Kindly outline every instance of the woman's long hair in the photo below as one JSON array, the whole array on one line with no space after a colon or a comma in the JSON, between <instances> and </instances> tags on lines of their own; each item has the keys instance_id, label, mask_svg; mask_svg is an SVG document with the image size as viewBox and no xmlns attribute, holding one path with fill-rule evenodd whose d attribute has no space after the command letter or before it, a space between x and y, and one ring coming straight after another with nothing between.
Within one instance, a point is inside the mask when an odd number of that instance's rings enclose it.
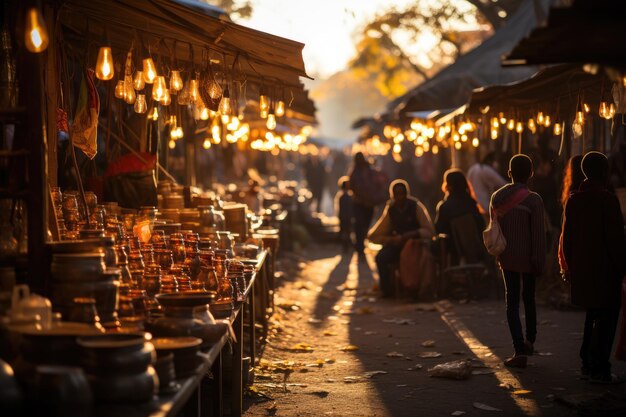
<instances>
[{"instance_id":1,"label":"woman's long hair","mask_svg":"<svg viewBox=\"0 0 626 417\"><path fill-rule=\"evenodd\" d=\"M576 155L571 157L568 163L564 173L562 194L561 197L561 205L564 207L572 192L577 191L585 178L581 164L583 157L582 155Z\"/></svg>"},{"instance_id":2,"label":"woman's long hair","mask_svg":"<svg viewBox=\"0 0 626 417\"><path fill-rule=\"evenodd\" d=\"M479 212L483 213L482 209L476 202L477 200L472 187L462 171L458 169L449 169L444 173L444 177L442 185L442 190L447 197L451 195L466 195L472 199L475 202Z\"/></svg>"}]
</instances>

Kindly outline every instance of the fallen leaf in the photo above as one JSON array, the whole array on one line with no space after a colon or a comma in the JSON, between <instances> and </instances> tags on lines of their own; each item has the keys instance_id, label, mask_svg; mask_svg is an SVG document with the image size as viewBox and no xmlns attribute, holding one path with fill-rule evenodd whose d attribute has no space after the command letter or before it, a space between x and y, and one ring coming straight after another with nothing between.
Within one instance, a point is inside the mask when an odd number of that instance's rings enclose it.
<instances>
[{"instance_id":1,"label":"fallen leaf","mask_svg":"<svg viewBox=\"0 0 626 417\"><path fill-rule=\"evenodd\" d=\"M328 383L333 383L337 381L334 379L329 378L324 381Z\"/></svg>"},{"instance_id":2,"label":"fallen leaf","mask_svg":"<svg viewBox=\"0 0 626 417\"><path fill-rule=\"evenodd\" d=\"M365 372L364 375L365 376L368 378L372 378L373 376L385 374L389 373L386 371L368 371L370 372Z\"/></svg>"},{"instance_id":3,"label":"fallen leaf","mask_svg":"<svg viewBox=\"0 0 626 417\"><path fill-rule=\"evenodd\" d=\"M360 382L361 380L361 378L357 376L347 376L343 378L343 381L346 383L353 383Z\"/></svg>"},{"instance_id":4,"label":"fallen leaf","mask_svg":"<svg viewBox=\"0 0 626 417\"><path fill-rule=\"evenodd\" d=\"M335 363L336 359L334 358L325 358L324 361L325 363L329 363L330 364Z\"/></svg>"},{"instance_id":5,"label":"fallen leaf","mask_svg":"<svg viewBox=\"0 0 626 417\"><path fill-rule=\"evenodd\" d=\"M265 409L269 415L273 415L276 414L277 410L278 410L276 402L274 400L274 402L265 408Z\"/></svg>"},{"instance_id":6,"label":"fallen leaf","mask_svg":"<svg viewBox=\"0 0 626 417\"><path fill-rule=\"evenodd\" d=\"M312 317L308 319L308 323L314 324L318 324L323 322L322 321L321 319L314 318Z\"/></svg>"},{"instance_id":7,"label":"fallen leaf","mask_svg":"<svg viewBox=\"0 0 626 417\"><path fill-rule=\"evenodd\" d=\"M288 349L294 352L312 352L314 349L309 345L305 343L299 343L297 344L292 346Z\"/></svg>"},{"instance_id":8,"label":"fallen leaf","mask_svg":"<svg viewBox=\"0 0 626 417\"><path fill-rule=\"evenodd\" d=\"M365 334L363 335L375 335L379 333L375 331L367 331L363 333Z\"/></svg>"},{"instance_id":9,"label":"fallen leaf","mask_svg":"<svg viewBox=\"0 0 626 417\"><path fill-rule=\"evenodd\" d=\"M336 336L339 334L336 332L330 331L326 331L322 334L325 336Z\"/></svg>"},{"instance_id":10,"label":"fallen leaf","mask_svg":"<svg viewBox=\"0 0 626 417\"><path fill-rule=\"evenodd\" d=\"M466 414L466 412L462 411L454 411L454 412L450 414L453 416L460 416Z\"/></svg>"},{"instance_id":11,"label":"fallen leaf","mask_svg":"<svg viewBox=\"0 0 626 417\"><path fill-rule=\"evenodd\" d=\"M537 352L537 355L542 356L553 356L553 353L549 352Z\"/></svg>"},{"instance_id":12,"label":"fallen leaf","mask_svg":"<svg viewBox=\"0 0 626 417\"><path fill-rule=\"evenodd\" d=\"M339 350L346 352L355 351L359 350L359 347L355 345L346 345L348 346L341 347Z\"/></svg>"},{"instance_id":13,"label":"fallen leaf","mask_svg":"<svg viewBox=\"0 0 626 417\"><path fill-rule=\"evenodd\" d=\"M329 394L329 392L328 391L320 390L321 391L316 391L310 392L310 394L315 395L321 398L326 398Z\"/></svg>"},{"instance_id":14,"label":"fallen leaf","mask_svg":"<svg viewBox=\"0 0 626 417\"><path fill-rule=\"evenodd\" d=\"M474 402L473 405L475 408L487 411L502 411L502 410L488 405L483 403L478 402Z\"/></svg>"},{"instance_id":15,"label":"fallen leaf","mask_svg":"<svg viewBox=\"0 0 626 417\"><path fill-rule=\"evenodd\" d=\"M433 340L427 340L421 343L422 348L423 347L427 347L427 348L436 346L435 345L435 341Z\"/></svg>"},{"instance_id":16,"label":"fallen leaf","mask_svg":"<svg viewBox=\"0 0 626 417\"><path fill-rule=\"evenodd\" d=\"M532 391L523 389L519 389L512 392L515 395L527 395L531 393L532 393Z\"/></svg>"},{"instance_id":17,"label":"fallen leaf","mask_svg":"<svg viewBox=\"0 0 626 417\"><path fill-rule=\"evenodd\" d=\"M296 311L300 309L300 307L298 303L286 302L282 302L284 303L280 303L276 305L286 311Z\"/></svg>"},{"instance_id":18,"label":"fallen leaf","mask_svg":"<svg viewBox=\"0 0 626 417\"><path fill-rule=\"evenodd\" d=\"M390 352L385 355L388 357L395 358L399 358L404 357L404 355L398 352L397 352L393 351L395 352Z\"/></svg>"},{"instance_id":19,"label":"fallen leaf","mask_svg":"<svg viewBox=\"0 0 626 417\"><path fill-rule=\"evenodd\" d=\"M442 356L442 354L438 352L420 352L419 354L418 352L418 357L423 358L437 358Z\"/></svg>"}]
</instances>

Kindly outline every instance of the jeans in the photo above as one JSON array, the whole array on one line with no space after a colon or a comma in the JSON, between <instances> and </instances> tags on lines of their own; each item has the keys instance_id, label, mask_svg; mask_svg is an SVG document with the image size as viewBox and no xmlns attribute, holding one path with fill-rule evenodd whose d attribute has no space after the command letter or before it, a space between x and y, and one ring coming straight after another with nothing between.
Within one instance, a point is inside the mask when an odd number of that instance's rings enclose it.
<instances>
[{"instance_id":1,"label":"jeans","mask_svg":"<svg viewBox=\"0 0 626 417\"><path fill-rule=\"evenodd\" d=\"M536 338L536 316L535 293L535 277L530 274L511 271L503 270L503 275L505 283L506 299L506 312L509 329L513 340L513 344L516 354L524 353L525 349L525 345L521 321L519 316L520 296L521 289L525 312L526 338L530 343L534 343Z\"/></svg>"},{"instance_id":2,"label":"jeans","mask_svg":"<svg viewBox=\"0 0 626 417\"><path fill-rule=\"evenodd\" d=\"M618 308L589 308L586 312L583 340L580 351L580 355L582 362L582 366L587 369L592 377L611 376L611 365L609 360L611 352L620 309Z\"/></svg>"},{"instance_id":3,"label":"jeans","mask_svg":"<svg viewBox=\"0 0 626 417\"><path fill-rule=\"evenodd\" d=\"M354 202L353 209L354 217L355 247L356 251L360 254L364 252L364 241L367 235L369 229L373 214L373 207L362 205Z\"/></svg>"},{"instance_id":4,"label":"jeans","mask_svg":"<svg viewBox=\"0 0 626 417\"><path fill-rule=\"evenodd\" d=\"M392 279L393 267L399 260L402 247L396 246L384 246L378 253L375 258L376 263L379 276L379 285L383 297L391 297L394 291Z\"/></svg>"}]
</instances>

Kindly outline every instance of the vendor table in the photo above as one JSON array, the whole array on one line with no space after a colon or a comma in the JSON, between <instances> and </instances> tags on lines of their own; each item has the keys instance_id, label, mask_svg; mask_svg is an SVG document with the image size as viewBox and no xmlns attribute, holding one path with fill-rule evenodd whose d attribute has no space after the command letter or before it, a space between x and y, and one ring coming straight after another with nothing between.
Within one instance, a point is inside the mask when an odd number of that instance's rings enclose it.
<instances>
[{"instance_id":1,"label":"vendor table","mask_svg":"<svg viewBox=\"0 0 626 417\"><path fill-rule=\"evenodd\" d=\"M235 308L227 320L231 323L236 340L229 342L229 336L225 335L207 351L200 354L204 359L194 375L177 381L181 387L174 393L155 397L151 402L136 405L122 404L118 405L108 404L95 404L95 416L111 417L115 416L136 417L175 417L183 412L185 416L223 416L223 401L222 380L230 384L230 416L241 416L243 405L243 368L242 364L244 343L248 343L251 367L255 365L256 339L255 324L257 320L255 312L256 297L263 294L258 301L265 313L269 305L268 298L273 291L269 286L268 276L271 272L270 253L265 249L257 259L256 273L252 275L244 294L245 301ZM231 372L226 376L222 371L222 359L227 356L232 359ZM267 327L267 315L263 314L258 318L265 330ZM249 339L244 341L244 321L249 329ZM232 348L232 355L228 352Z\"/></svg>"}]
</instances>

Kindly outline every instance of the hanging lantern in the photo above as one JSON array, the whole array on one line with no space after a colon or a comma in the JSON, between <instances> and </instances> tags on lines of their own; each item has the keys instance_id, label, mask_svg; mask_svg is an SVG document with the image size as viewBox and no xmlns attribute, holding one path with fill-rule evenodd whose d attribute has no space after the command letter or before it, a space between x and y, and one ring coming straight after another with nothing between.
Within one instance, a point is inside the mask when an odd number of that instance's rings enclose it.
<instances>
[{"instance_id":1,"label":"hanging lantern","mask_svg":"<svg viewBox=\"0 0 626 417\"><path fill-rule=\"evenodd\" d=\"M134 75L133 84L133 88L138 91L142 90L145 86L144 76L143 75L143 71L136 71Z\"/></svg>"},{"instance_id":2,"label":"hanging lantern","mask_svg":"<svg viewBox=\"0 0 626 417\"><path fill-rule=\"evenodd\" d=\"M203 142L203 148L209 150L211 146L211 140L210 142L209 138L205 138Z\"/></svg>"},{"instance_id":3,"label":"hanging lantern","mask_svg":"<svg viewBox=\"0 0 626 417\"><path fill-rule=\"evenodd\" d=\"M498 118L494 117L491 120L491 127L494 129L498 129L499 127L499 123Z\"/></svg>"},{"instance_id":4,"label":"hanging lantern","mask_svg":"<svg viewBox=\"0 0 626 417\"><path fill-rule=\"evenodd\" d=\"M183 81L180 74L180 71L176 70L172 70L170 76L170 93L175 94L183 88Z\"/></svg>"},{"instance_id":5,"label":"hanging lantern","mask_svg":"<svg viewBox=\"0 0 626 417\"><path fill-rule=\"evenodd\" d=\"M283 100L279 100L276 105L275 111L275 115L278 117L280 117L284 116L285 112L285 104Z\"/></svg>"},{"instance_id":6,"label":"hanging lantern","mask_svg":"<svg viewBox=\"0 0 626 417\"><path fill-rule=\"evenodd\" d=\"M551 118L548 114L547 116L546 114L544 122L544 126L547 128L550 127L551 123Z\"/></svg>"},{"instance_id":7,"label":"hanging lantern","mask_svg":"<svg viewBox=\"0 0 626 417\"><path fill-rule=\"evenodd\" d=\"M522 133L523 129L523 124L521 122L517 122L515 128L516 132L518 133Z\"/></svg>"},{"instance_id":8,"label":"hanging lantern","mask_svg":"<svg viewBox=\"0 0 626 417\"><path fill-rule=\"evenodd\" d=\"M215 100L219 99L222 95L222 89L218 82L217 82L213 79L212 79L209 84L208 89L208 93L210 97L214 100Z\"/></svg>"},{"instance_id":9,"label":"hanging lantern","mask_svg":"<svg viewBox=\"0 0 626 417\"><path fill-rule=\"evenodd\" d=\"M615 116L616 110L615 104L612 101L609 105L609 107L606 119L611 119Z\"/></svg>"},{"instance_id":10,"label":"hanging lantern","mask_svg":"<svg viewBox=\"0 0 626 417\"><path fill-rule=\"evenodd\" d=\"M151 112L150 111L150 116L149 116L151 120L156 121L157 121L159 116L157 107L155 106Z\"/></svg>"},{"instance_id":11,"label":"hanging lantern","mask_svg":"<svg viewBox=\"0 0 626 417\"><path fill-rule=\"evenodd\" d=\"M479 146L479 139L475 137L472 140L472 146L476 148Z\"/></svg>"},{"instance_id":12,"label":"hanging lantern","mask_svg":"<svg viewBox=\"0 0 626 417\"><path fill-rule=\"evenodd\" d=\"M543 112L538 112L537 117L537 124L542 125L544 125L544 121L545 121Z\"/></svg>"},{"instance_id":13,"label":"hanging lantern","mask_svg":"<svg viewBox=\"0 0 626 417\"><path fill-rule=\"evenodd\" d=\"M153 83L152 96L153 100L157 101L157 102L161 101L167 89L167 87L164 76L158 76L154 84Z\"/></svg>"},{"instance_id":14,"label":"hanging lantern","mask_svg":"<svg viewBox=\"0 0 626 417\"><path fill-rule=\"evenodd\" d=\"M116 85L114 93L115 93L115 97L119 99L123 99L125 96L125 81L123 80L118 80L117 84Z\"/></svg>"},{"instance_id":15,"label":"hanging lantern","mask_svg":"<svg viewBox=\"0 0 626 417\"><path fill-rule=\"evenodd\" d=\"M530 118L528 121L527 126L528 128L533 134L536 133L536 124L534 118Z\"/></svg>"},{"instance_id":16,"label":"hanging lantern","mask_svg":"<svg viewBox=\"0 0 626 417\"><path fill-rule=\"evenodd\" d=\"M136 98L136 100L134 104L134 111L137 113L142 114L146 112L147 110L147 105L146 101L145 96L144 94L139 94Z\"/></svg>"},{"instance_id":17,"label":"hanging lantern","mask_svg":"<svg viewBox=\"0 0 626 417\"><path fill-rule=\"evenodd\" d=\"M143 74L144 82L148 84L152 84L157 78L157 74L155 66L153 59L150 57L143 60Z\"/></svg>"},{"instance_id":18,"label":"hanging lantern","mask_svg":"<svg viewBox=\"0 0 626 417\"><path fill-rule=\"evenodd\" d=\"M437 145L433 145L431 152L435 155L437 155L439 152L439 147Z\"/></svg>"},{"instance_id":19,"label":"hanging lantern","mask_svg":"<svg viewBox=\"0 0 626 417\"><path fill-rule=\"evenodd\" d=\"M499 114L499 118L500 124L504 125L507 121L507 120L503 113L501 111Z\"/></svg>"},{"instance_id":20,"label":"hanging lantern","mask_svg":"<svg viewBox=\"0 0 626 417\"><path fill-rule=\"evenodd\" d=\"M170 149L174 149L176 146L176 142L172 139L171 138L168 142L168 146Z\"/></svg>"},{"instance_id":21,"label":"hanging lantern","mask_svg":"<svg viewBox=\"0 0 626 417\"><path fill-rule=\"evenodd\" d=\"M224 90L218 109L222 116L230 116L230 115L232 111L231 107L230 98L229 88L227 86Z\"/></svg>"},{"instance_id":22,"label":"hanging lantern","mask_svg":"<svg viewBox=\"0 0 626 417\"><path fill-rule=\"evenodd\" d=\"M578 111L576 114L576 119L575 119L577 123L581 125L584 124L584 115L582 111Z\"/></svg>"},{"instance_id":23,"label":"hanging lantern","mask_svg":"<svg viewBox=\"0 0 626 417\"><path fill-rule=\"evenodd\" d=\"M178 104L184 106L190 104L190 81L187 81L184 86L180 93L178 94L177 101Z\"/></svg>"},{"instance_id":24,"label":"hanging lantern","mask_svg":"<svg viewBox=\"0 0 626 417\"><path fill-rule=\"evenodd\" d=\"M101 47L99 50L98 56L96 64L96 69L95 73L97 78L101 80L109 80L113 78L114 74L114 68L112 55L110 47L106 46L107 47Z\"/></svg>"},{"instance_id":25,"label":"hanging lantern","mask_svg":"<svg viewBox=\"0 0 626 417\"><path fill-rule=\"evenodd\" d=\"M555 136L560 136L562 133L562 127L561 123L555 123L554 126L553 132Z\"/></svg>"},{"instance_id":26,"label":"hanging lantern","mask_svg":"<svg viewBox=\"0 0 626 417\"><path fill-rule=\"evenodd\" d=\"M260 89L259 103L259 107L260 113L262 118L266 118L269 111L269 100L266 94L265 89L263 86Z\"/></svg>"},{"instance_id":27,"label":"hanging lantern","mask_svg":"<svg viewBox=\"0 0 626 417\"><path fill-rule=\"evenodd\" d=\"M43 52L47 47L49 42L48 35L44 21L40 11L38 8L32 7L27 10L26 14L25 37L25 45L28 51L35 53Z\"/></svg>"}]
</instances>

